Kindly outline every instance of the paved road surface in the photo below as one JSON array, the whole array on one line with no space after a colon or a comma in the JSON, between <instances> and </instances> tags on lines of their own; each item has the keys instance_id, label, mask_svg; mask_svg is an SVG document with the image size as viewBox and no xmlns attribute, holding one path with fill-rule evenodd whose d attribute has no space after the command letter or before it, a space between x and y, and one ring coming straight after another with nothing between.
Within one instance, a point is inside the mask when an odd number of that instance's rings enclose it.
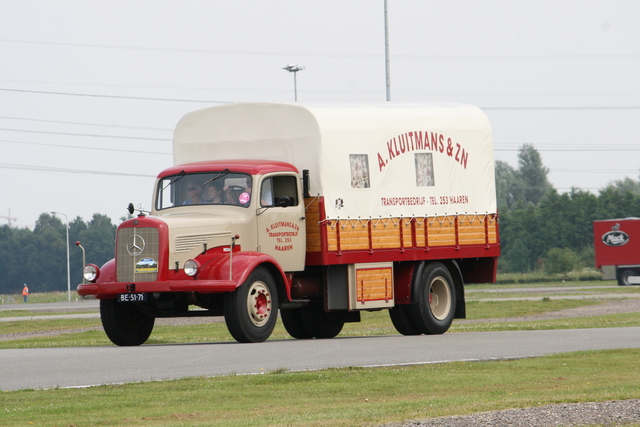
<instances>
[{"instance_id":1,"label":"paved road surface","mask_svg":"<svg viewBox=\"0 0 640 427\"><path fill-rule=\"evenodd\" d=\"M166 345L145 345L138 347L106 347L0 350L0 390L15 390L29 388L69 387L214 375L263 373L282 368L293 370L308 370L334 367L412 364L468 360L487 360L535 356L572 351L640 347L640 327L623 328L459 333L449 333L437 336L419 336L415 337L393 336L342 338L326 340L278 340L258 344L214 343Z\"/></svg>"}]
</instances>

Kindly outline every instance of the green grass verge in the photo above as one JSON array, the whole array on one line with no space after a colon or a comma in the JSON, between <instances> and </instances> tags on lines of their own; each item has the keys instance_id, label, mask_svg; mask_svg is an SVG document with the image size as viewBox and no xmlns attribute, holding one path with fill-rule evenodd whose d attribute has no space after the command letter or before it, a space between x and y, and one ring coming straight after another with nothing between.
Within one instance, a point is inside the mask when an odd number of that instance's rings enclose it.
<instances>
[{"instance_id":1,"label":"green grass verge","mask_svg":"<svg viewBox=\"0 0 640 427\"><path fill-rule=\"evenodd\" d=\"M602 316L582 317L578 318L552 319L524 322L508 322L457 324L454 322L448 333L461 332L480 332L503 331L540 330L571 329L606 328L619 327L633 327L640 326L640 313L621 313Z\"/></svg>"},{"instance_id":2,"label":"green grass verge","mask_svg":"<svg viewBox=\"0 0 640 427\"><path fill-rule=\"evenodd\" d=\"M0 311L0 318L13 317L22 317L24 318L36 316L46 316L69 315L74 315L94 312L98 312L98 308L87 308L83 310L71 311L66 312L62 311L23 310L6 310Z\"/></svg>"},{"instance_id":3,"label":"green grass verge","mask_svg":"<svg viewBox=\"0 0 640 427\"><path fill-rule=\"evenodd\" d=\"M31 293L28 298L28 303L40 303L63 302L68 301L69 296L67 291L57 291L53 292L41 292ZM3 301L3 304L23 304L23 297L20 292L15 294L0 294L0 301ZM72 300L78 300L82 298L74 291L71 291L71 296Z\"/></svg>"},{"instance_id":4,"label":"green grass verge","mask_svg":"<svg viewBox=\"0 0 640 427\"><path fill-rule=\"evenodd\" d=\"M621 299L634 294L640 295L640 288L625 288L621 289L597 289L581 291L546 292L542 290L538 292L502 292L498 293L486 292L469 293L466 298L467 302L478 300L504 299L527 298L539 298L560 299L575 298L612 300L617 298ZM601 296L606 293L605 297Z\"/></svg>"},{"instance_id":5,"label":"green grass verge","mask_svg":"<svg viewBox=\"0 0 640 427\"><path fill-rule=\"evenodd\" d=\"M61 319L51 318L53 319L41 320L28 320L6 321L0 322L1 333L6 334L32 332L45 331L58 331L82 328L90 327L101 326L101 322L99 318L93 319Z\"/></svg>"},{"instance_id":6,"label":"green grass verge","mask_svg":"<svg viewBox=\"0 0 640 427\"><path fill-rule=\"evenodd\" d=\"M467 314L467 319L474 320L496 318L502 318L517 317L541 314L568 309L601 304L603 301L584 299L573 300L567 299L552 299L540 297L542 298L532 301L490 301L474 300L466 302Z\"/></svg>"},{"instance_id":7,"label":"green grass verge","mask_svg":"<svg viewBox=\"0 0 640 427\"><path fill-rule=\"evenodd\" d=\"M601 272L593 268L585 268L581 270L569 272L565 274L550 274L545 272L513 273L498 273L497 278L498 283L522 283L526 284L537 283L560 282L572 282L595 281L601 280L602 276Z\"/></svg>"},{"instance_id":8,"label":"green grass verge","mask_svg":"<svg viewBox=\"0 0 640 427\"><path fill-rule=\"evenodd\" d=\"M467 303L468 318L479 322L463 323L454 321L450 332L469 332L515 330L528 330L640 326L640 313L627 313L601 316L522 322L499 321L490 323L480 322L484 319L507 318L531 315L601 303L593 300L555 300L541 299L537 301L472 301ZM100 319L48 319L46 320L29 320L0 323L2 334L45 331L61 331L84 328L94 328L98 329L48 336L33 336L25 338L0 341L0 348L29 348L97 346L112 345L102 330ZM224 323L214 322L205 324L177 326L156 326L147 343L152 344L210 342L233 341ZM347 323L339 336L369 336L397 334L386 311L362 312L362 323ZM291 339L279 320L270 339Z\"/></svg>"},{"instance_id":9,"label":"green grass verge","mask_svg":"<svg viewBox=\"0 0 640 427\"><path fill-rule=\"evenodd\" d=\"M382 368L352 368L292 373L282 370L255 376L230 376L104 386L81 389L26 390L1 393L0 425L76 426L119 425L144 426L316 426L373 426L406 420L465 414L494 410L538 406L555 403L617 400L640 398L640 371L637 367L640 356L640 349L581 352L527 359L469 363L465 362Z\"/></svg>"},{"instance_id":10,"label":"green grass verge","mask_svg":"<svg viewBox=\"0 0 640 427\"><path fill-rule=\"evenodd\" d=\"M549 287L565 287L569 289L577 287L609 287L613 289L617 287L617 282L612 280L606 281L601 280L581 281L551 280L540 283L528 282L506 283L467 284L465 284L465 289L470 290L501 289L506 289L528 287L533 287L543 289Z\"/></svg>"}]
</instances>

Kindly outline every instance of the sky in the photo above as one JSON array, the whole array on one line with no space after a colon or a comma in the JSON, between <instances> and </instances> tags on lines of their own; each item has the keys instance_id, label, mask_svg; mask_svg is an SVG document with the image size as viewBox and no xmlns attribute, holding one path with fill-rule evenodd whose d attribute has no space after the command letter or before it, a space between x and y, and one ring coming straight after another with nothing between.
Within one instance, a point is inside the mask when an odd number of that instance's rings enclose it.
<instances>
[{"instance_id":1,"label":"sky","mask_svg":"<svg viewBox=\"0 0 640 427\"><path fill-rule=\"evenodd\" d=\"M172 164L172 129L183 115L193 110L233 102L294 102L294 76L282 68L288 64L305 65L297 75L297 102L380 102L386 100L384 0L348 0L66 1L0 0L0 223L32 228L41 213L61 212L72 222L77 216L88 222L95 213L106 214L118 225L130 201L150 208L155 175ZM564 0L476 1L387 0L390 100L401 102L451 101L476 105L484 110L492 124L496 158L517 167L517 153L523 144L531 144L539 151L553 186L561 193L577 188L596 193L614 180L640 177L640 2L635 0Z\"/></svg>"}]
</instances>

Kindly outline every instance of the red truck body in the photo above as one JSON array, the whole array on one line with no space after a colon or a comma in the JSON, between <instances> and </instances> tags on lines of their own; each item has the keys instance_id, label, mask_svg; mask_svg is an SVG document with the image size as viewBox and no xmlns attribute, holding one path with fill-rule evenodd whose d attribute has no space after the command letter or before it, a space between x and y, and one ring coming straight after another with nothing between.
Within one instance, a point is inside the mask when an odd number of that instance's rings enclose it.
<instances>
[{"instance_id":1,"label":"red truck body","mask_svg":"<svg viewBox=\"0 0 640 427\"><path fill-rule=\"evenodd\" d=\"M594 235L595 263L597 268L602 269L603 279L616 279L621 286L640 283L640 218L626 218L622 219L614 219L593 221Z\"/></svg>"}]
</instances>

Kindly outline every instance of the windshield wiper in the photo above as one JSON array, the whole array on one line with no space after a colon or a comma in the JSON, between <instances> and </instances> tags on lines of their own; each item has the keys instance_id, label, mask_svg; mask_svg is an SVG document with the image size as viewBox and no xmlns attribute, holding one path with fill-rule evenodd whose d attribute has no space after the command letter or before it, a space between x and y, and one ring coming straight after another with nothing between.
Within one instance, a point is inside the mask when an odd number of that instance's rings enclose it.
<instances>
[{"instance_id":1,"label":"windshield wiper","mask_svg":"<svg viewBox=\"0 0 640 427\"><path fill-rule=\"evenodd\" d=\"M219 173L215 176L210 179L203 184L202 185L203 187L212 182L229 174L229 170L228 168L223 171Z\"/></svg>"},{"instance_id":2,"label":"windshield wiper","mask_svg":"<svg viewBox=\"0 0 640 427\"><path fill-rule=\"evenodd\" d=\"M173 178L172 177L171 181L166 184L162 189L162 191L166 190L167 186L168 187L182 178L186 175L186 173L183 169L180 173Z\"/></svg>"}]
</instances>

